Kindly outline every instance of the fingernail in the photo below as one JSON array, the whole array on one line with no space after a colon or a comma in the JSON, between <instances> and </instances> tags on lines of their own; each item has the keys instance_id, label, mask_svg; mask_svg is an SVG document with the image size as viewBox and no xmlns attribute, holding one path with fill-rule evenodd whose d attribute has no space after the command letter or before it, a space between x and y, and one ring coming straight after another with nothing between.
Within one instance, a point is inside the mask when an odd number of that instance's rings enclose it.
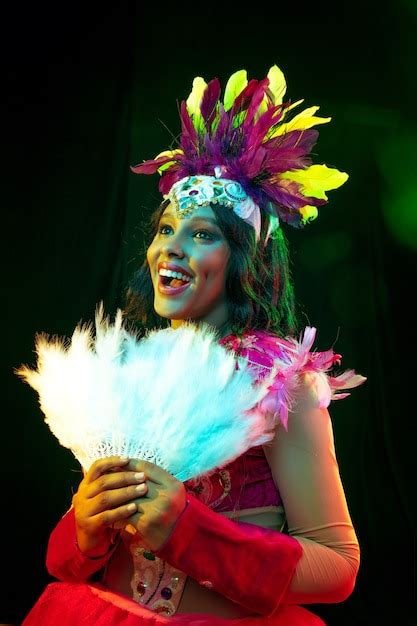
<instances>
[{"instance_id":1,"label":"fingernail","mask_svg":"<svg viewBox=\"0 0 417 626\"><path fill-rule=\"evenodd\" d=\"M127 509L130 511L136 510L136 505L135 503L131 503L127 505Z\"/></svg>"},{"instance_id":2,"label":"fingernail","mask_svg":"<svg viewBox=\"0 0 417 626\"><path fill-rule=\"evenodd\" d=\"M145 485L143 484L139 484L141 485L136 486L136 491L141 492L143 492L145 489Z\"/></svg>"},{"instance_id":3,"label":"fingernail","mask_svg":"<svg viewBox=\"0 0 417 626\"><path fill-rule=\"evenodd\" d=\"M135 473L134 477L136 478L134 479L140 480L144 479L145 475L144 472L137 472L139 473Z\"/></svg>"}]
</instances>

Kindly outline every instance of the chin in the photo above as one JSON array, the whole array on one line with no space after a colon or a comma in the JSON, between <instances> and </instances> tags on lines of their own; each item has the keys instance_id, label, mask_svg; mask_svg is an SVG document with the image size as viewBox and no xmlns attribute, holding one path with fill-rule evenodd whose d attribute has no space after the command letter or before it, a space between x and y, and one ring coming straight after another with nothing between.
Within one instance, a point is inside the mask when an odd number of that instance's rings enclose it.
<instances>
[{"instance_id":1,"label":"chin","mask_svg":"<svg viewBox=\"0 0 417 626\"><path fill-rule=\"evenodd\" d=\"M159 306L155 302L154 307L156 314L163 318L170 319L185 319L187 316L185 312L184 313L179 309L175 307L171 306Z\"/></svg>"}]
</instances>

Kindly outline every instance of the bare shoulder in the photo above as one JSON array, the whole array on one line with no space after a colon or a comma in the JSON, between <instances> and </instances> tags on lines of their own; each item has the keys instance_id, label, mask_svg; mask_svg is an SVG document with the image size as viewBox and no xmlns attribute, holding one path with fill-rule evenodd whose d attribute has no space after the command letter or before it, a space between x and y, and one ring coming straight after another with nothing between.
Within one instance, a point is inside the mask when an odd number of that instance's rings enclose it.
<instances>
[{"instance_id":1,"label":"bare shoulder","mask_svg":"<svg viewBox=\"0 0 417 626\"><path fill-rule=\"evenodd\" d=\"M274 440L264 445L264 450L268 460L273 455L279 455L285 448L292 447L305 450L314 455L329 454L335 455L333 427L331 417L327 408L320 406L316 389L312 383L310 374L305 373L300 376L300 383L296 395L294 404L288 415L288 429L286 430L281 423L277 424Z\"/></svg>"}]
</instances>

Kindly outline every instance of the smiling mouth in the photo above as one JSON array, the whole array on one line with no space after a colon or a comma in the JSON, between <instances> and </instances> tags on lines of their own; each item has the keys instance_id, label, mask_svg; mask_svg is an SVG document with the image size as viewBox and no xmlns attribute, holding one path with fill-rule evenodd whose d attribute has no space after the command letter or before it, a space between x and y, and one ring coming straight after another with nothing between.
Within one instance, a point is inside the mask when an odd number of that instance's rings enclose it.
<instances>
[{"instance_id":1,"label":"smiling mouth","mask_svg":"<svg viewBox=\"0 0 417 626\"><path fill-rule=\"evenodd\" d=\"M159 284L163 285L164 286L169 286L174 288L181 287L187 284L191 281L183 281L183 280L172 277L164 276L159 275Z\"/></svg>"},{"instance_id":2,"label":"smiling mouth","mask_svg":"<svg viewBox=\"0 0 417 626\"><path fill-rule=\"evenodd\" d=\"M173 277L169 277L158 275L158 292L165 296L176 296L181 294L187 290L190 285L190 281L185 281Z\"/></svg>"}]
</instances>

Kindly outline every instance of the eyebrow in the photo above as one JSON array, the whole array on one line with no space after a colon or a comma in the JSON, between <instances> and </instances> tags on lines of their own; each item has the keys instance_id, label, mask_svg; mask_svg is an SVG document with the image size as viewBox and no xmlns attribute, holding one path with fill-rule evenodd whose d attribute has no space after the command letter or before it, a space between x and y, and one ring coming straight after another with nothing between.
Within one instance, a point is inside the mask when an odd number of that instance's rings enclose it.
<instances>
[{"instance_id":1,"label":"eyebrow","mask_svg":"<svg viewBox=\"0 0 417 626\"><path fill-rule=\"evenodd\" d=\"M201 216L195 216L190 219L190 221L196 221L200 220L209 222L218 227L219 227L218 223L215 219L208 216L207 217ZM175 218L176 217L172 213L166 212L161 216L160 221L165 217Z\"/></svg>"}]
</instances>

